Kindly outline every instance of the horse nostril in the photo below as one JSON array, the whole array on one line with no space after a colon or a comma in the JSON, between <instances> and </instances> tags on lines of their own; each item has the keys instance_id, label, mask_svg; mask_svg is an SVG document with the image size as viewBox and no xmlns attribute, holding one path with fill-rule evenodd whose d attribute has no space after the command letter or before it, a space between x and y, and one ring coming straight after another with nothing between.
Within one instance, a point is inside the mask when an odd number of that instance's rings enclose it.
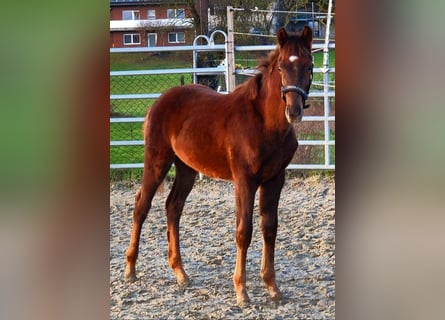
<instances>
[{"instance_id":1,"label":"horse nostril","mask_svg":"<svg viewBox=\"0 0 445 320\"><path fill-rule=\"evenodd\" d=\"M299 107L297 107L296 110L296 115L299 116L303 113L302 112L303 108Z\"/></svg>"},{"instance_id":2,"label":"horse nostril","mask_svg":"<svg viewBox=\"0 0 445 320\"><path fill-rule=\"evenodd\" d=\"M286 108L290 116L297 117L299 117L302 113L303 108L298 106L297 107L293 107L289 105L286 105Z\"/></svg>"},{"instance_id":3,"label":"horse nostril","mask_svg":"<svg viewBox=\"0 0 445 320\"><path fill-rule=\"evenodd\" d=\"M294 106L286 105L285 114L287 119L289 123L297 123L301 121L303 114L303 108L300 106Z\"/></svg>"}]
</instances>

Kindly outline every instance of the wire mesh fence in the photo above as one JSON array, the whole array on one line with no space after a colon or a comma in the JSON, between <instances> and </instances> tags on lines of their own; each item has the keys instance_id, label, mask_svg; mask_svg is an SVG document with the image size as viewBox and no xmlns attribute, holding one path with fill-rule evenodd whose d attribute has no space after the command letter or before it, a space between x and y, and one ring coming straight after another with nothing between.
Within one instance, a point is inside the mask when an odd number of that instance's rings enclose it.
<instances>
[{"instance_id":1,"label":"wire mesh fence","mask_svg":"<svg viewBox=\"0 0 445 320\"><path fill-rule=\"evenodd\" d=\"M147 47L147 52L133 53L118 53L128 59L122 70L138 70L144 72L130 71L129 73L112 71L110 79L110 135L111 145L110 158L111 168L141 168L143 161L143 141L142 126L144 117L147 111L161 94L171 87L192 83L196 75L196 82L206 85L215 90L227 91L225 72L201 72L193 68L197 59L196 68L214 68L227 63L224 50L192 51L186 52L184 48L177 47L168 52L164 49L159 53L152 53ZM300 145L291 163L295 168L320 169L335 169L335 48L333 44L335 32L331 34L329 47L324 45L322 37L327 29L322 20L323 16L318 15L318 31L315 35L313 52L314 60L314 75L311 92L308 102L312 107L305 110L303 121L297 125L297 135ZM235 23L234 37L235 45L235 85L241 84L250 77L242 71L255 68L260 60L267 56L275 44L275 36L269 34L267 29L260 32L258 28L248 28L246 23ZM261 21L256 15L266 13L249 11L247 21ZM292 22L292 12L286 21ZM243 21L240 17L235 16L235 21ZM235 10L236 14L247 13ZM254 46L267 48L252 49Z\"/></svg>"},{"instance_id":2,"label":"wire mesh fence","mask_svg":"<svg viewBox=\"0 0 445 320\"><path fill-rule=\"evenodd\" d=\"M110 83L110 138L111 142L110 163L115 167L132 167L143 162L143 136L142 129L143 119L150 108L161 94L172 87L193 83L193 72L181 72L181 68L175 69L166 69L173 64L171 59L184 70L190 70L192 60L184 54L163 53L164 61L163 65L158 63L153 70L145 70L138 75L136 71L123 72L117 71L111 72ZM225 78L223 74L212 74L206 73L196 73L197 82L210 87L215 90L226 90ZM215 67L223 61L219 53L200 53L197 57L199 67ZM147 63L146 57L150 53L141 53L126 60L126 67L133 62L133 68L137 69L144 66L137 65L138 60ZM147 65L148 69L154 67Z\"/></svg>"},{"instance_id":3,"label":"wire mesh fence","mask_svg":"<svg viewBox=\"0 0 445 320\"><path fill-rule=\"evenodd\" d=\"M164 74L160 75L122 76L114 76L110 78L110 91L112 95L123 94L137 94L160 93L173 86L192 82L190 74ZM150 107L156 99L114 99L110 100L110 116L113 118L143 118ZM111 141L139 141L143 140L142 129L142 120L135 122L110 122L110 137ZM110 151L110 163L114 164L121 163L139 163L143 162L143 145L130 146L126 145L113 145Z\"/></svg>"}]
</instances>

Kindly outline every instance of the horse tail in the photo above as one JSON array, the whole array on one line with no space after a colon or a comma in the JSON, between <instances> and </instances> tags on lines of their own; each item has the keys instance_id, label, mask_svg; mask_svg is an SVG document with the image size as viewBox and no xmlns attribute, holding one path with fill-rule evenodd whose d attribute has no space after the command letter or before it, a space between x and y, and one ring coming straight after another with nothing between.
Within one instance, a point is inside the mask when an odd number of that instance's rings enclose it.
<instances>
[{"instance_id":1,"label":"horse tail","mask_svg":"<svg viewBox=\"0 0 445 320\"><path fill-rule=\"evenodd\" d=\"M144 141L144 145L146 142L146 134L148 131L149 120L149 116L151 109L152 108L148 108L146 114L142 128L142 132Z\"/></svg>"},{"instance_id":2,"label":"horse tail","mask_svg":"<svg viewBox=\"0 0 445 320\"><path fill-rule=\"evenodd\" d=\"M147 142L146 141L146 134L148 131L149 123L149 119L151 108L148 108L142 128L142 132L144 141L144 146ZM156 191L157 194L163 193L165 189L165 186L166 176L158 187Z\"/></svg>"}]
</instances>

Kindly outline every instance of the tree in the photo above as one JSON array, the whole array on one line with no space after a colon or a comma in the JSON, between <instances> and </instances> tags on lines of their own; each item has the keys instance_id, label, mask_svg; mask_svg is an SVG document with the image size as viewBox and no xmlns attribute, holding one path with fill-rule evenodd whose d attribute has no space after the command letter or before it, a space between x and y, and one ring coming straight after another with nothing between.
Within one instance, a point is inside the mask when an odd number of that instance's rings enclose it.
<instances>
[{"instance_id":1,"label":"tree","mask_svg":"<svg viewBox=\"0 0 445 320\"><path fill-rule=\"evenodd\" d=\"M189 17L193 19L193 28L196 35L202 34L209 35L208 20L208 10L210 9L211 15L219 17L218 22L214 29L227 30L227 19L226 10L227 6L231 6L235 8L242 8L247 9L243 12L237 12L237 18L235 22L235 28L240 32L249 32L253 30L259 30L262 32L275 34L278 29L286 25L288 21L288 14L284 13L276 13L272 16L267 13L256 12L254 16L252 13L255 9L264 10L293 11L312 11L312 3L315 11L323 12L327 12L329 0L319 0L315 1L307 0L277 0L273 2L264 0L186 0L180 1L174 0L170 0L172 6L177 6L184 5L189 8L188 13Z\"/></svg>"},{"instance_id":2,"label":"tree","mask_svg":"<svg viewBox=\"0 0 445 320\"><path fill-rule=\"evenodd\" d=\"M312 3L315 11L323 12L327 12L329 0L320 0L316 1L306 0L277 0L273 2L262 0L208 0L209 6L214 14L221 17L218 24L217 29L227 30L227 26L226 7L229 6L247 9L243 12L237 12L236 19L234 22L236 30L240 32L248 32L252 28L262 30L263 32L275 34L277 30L287 24L289 15L285 13L275 13L272 17L270 14L257 12L254 17L255 9L264 10L291 11L312 11Z\"/></svg>"},{"instance_id":3,"label":"tree","mask_svg":"<svg viewBox=\"0 0 445 320\"><path fill-rule=\"evenodd\" d=\"M190 11L191 18L193 19L194 29L196 35L202 34L204 35L208 34L208 0L184 0L185 4L186 4Z\"/></svg>"}]
</instances>

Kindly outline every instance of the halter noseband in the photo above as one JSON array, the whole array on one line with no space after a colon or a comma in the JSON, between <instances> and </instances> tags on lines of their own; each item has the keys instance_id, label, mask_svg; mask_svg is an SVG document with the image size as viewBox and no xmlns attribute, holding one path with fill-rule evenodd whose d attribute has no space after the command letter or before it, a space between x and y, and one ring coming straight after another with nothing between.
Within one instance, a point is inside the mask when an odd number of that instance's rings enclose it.
<instances>
[{"instance_id":1,"label":"halter noseband","mask_svg":"<svg viewBox=\"0 0 445 320\"><path fill-rule=\"evenodd\" d=\"M304 102L307 100L308 96L308 92L305 91L301 88L293 85L288 85L290 86L283 86L281 87L282 97L284 101L286 101L285 94L288 92L295 92L299 94L303 98ZM306 109L310 107L310 104L304 104L302 109Z\"/></svg>"},{"instance_id":2,"label":"halter noseband","mask_svg":"<svg viewBox=\"0 0 445 320\"><path fill-rule=\"evenodd\" d=\"M282 86L281 89L281 93L282 91L283 95L288 92L296 92L301 95L304 100L307 100L308 96L308 93L301 88L297 86L291 85L287 85L289 86Z\"/></svg>"}]
</instances>

